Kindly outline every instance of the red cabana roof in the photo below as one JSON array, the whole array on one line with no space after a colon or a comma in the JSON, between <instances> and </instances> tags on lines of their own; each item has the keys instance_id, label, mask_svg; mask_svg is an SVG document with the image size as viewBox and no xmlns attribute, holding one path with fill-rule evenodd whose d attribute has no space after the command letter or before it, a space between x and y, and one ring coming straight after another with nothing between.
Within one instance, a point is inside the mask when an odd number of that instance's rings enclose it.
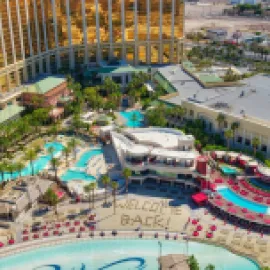
<instances>
[{"instance_id":1,"label":"red cabana roof","mask_svg":"<svg viewBox=\"0 0 270 270\"><path fill-rule=\"evenodd\" d=\"M201 192L199 193L195 193L197 194L192 195L192 200L196 203L200 205L201 204L207 201L208 199L207 195Z\"/></svg>"}]
</instances>

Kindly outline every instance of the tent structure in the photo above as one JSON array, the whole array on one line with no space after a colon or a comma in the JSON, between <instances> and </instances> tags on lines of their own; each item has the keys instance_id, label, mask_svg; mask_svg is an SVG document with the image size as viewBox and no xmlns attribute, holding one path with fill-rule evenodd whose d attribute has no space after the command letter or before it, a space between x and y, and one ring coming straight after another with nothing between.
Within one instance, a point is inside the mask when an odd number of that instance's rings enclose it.
<instances>
[{"instance_id":1,"label":"tent structure","mask_svg":"<svg viewBox=\"0 0 270 270\"><path fill-rule=\"evenodd\" d=\"M201 192L197 193L193 195L192 194L192 199L196 204L201 205L205 204L205 203L208 199L207 195L204 193Z\"/></svg>"}]
</instances>

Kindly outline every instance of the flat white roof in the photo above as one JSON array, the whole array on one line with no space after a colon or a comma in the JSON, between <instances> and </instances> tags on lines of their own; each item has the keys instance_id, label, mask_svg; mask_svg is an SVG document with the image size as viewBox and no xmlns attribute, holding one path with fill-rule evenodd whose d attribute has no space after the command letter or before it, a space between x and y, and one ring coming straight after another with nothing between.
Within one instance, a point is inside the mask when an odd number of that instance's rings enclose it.
<instances>
[{"instance_id":1,"label":"flat white roof","mask_svg":"<svg viewBox=\"0 0 270 270\"><path fill-rule=\"evenodd\" d=\"M182 159L195 159L196 155L197 157L196 153L189 151L177 151L169 150L161 148L156 148L151 151L151 155L156 156L164 157L165 158Z\"/></svg>"}]
</instances>

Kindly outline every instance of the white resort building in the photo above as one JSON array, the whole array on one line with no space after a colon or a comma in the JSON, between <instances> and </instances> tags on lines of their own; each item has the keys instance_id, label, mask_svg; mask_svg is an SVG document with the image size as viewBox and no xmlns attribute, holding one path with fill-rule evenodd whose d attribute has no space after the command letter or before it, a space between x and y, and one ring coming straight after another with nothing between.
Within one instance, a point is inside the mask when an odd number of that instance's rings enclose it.
<instances>
[{"instance_id":1,"label":"white resort building","mask_svg":"<svg viewBox=\"0 0 270 270\"><path fill-rule=\"evenodd\" d=\"M167 128L139 128L137 129L125 129L120 133L113 131L111 134L112 142L122 167L126 167L132 170L132 175L130 178L131 181L138 181L142 184L147 179L152 179L158 182L163 181L170 182L171 184L180 183L192 182L192 180L188 181L182 179L191 179L199 174L196 172L196 160L199 154L194 148L194 137L191 135L184 135L181 131Z\"/></svg>"}]
</instances>

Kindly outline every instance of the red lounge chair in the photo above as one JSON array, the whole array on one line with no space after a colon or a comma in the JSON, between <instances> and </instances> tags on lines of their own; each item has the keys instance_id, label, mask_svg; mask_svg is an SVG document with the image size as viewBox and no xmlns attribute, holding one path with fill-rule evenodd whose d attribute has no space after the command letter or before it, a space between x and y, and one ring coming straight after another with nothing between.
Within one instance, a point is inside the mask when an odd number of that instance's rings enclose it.
<instances>
[{"instance_id":1,"label":"red lounge chair","mask_svg":"<svg viewBox=\"0 0 270 270\"><path fill-rule=\"evenodd\" d=\"M74 224L76 226L80 225L80 221L75 221Z\"/></svg>"},{"instance_id":2,"label":"red lounge chair","mask_svg":"<svg viewBox=\"0 0 270 270\"><path fill-rule=\"evenodd\" d=\"M28 234L28 231L27 230L23 230L23 234Z\"/></svg>"},{"instance_id":3,"label":"red lounge chair","mask_svg":"<svg viewBox=\"0 0 270 270\"><path fill-rule=\"evenodd\" d=\"M39 237L39 235L38 234L34 234L33 237L34 239L38 239Z\"/></svg>"},{"instance_id":4,"label":"red lounge chair","mask_svg":"<svg viewBox=\"0 0 270 270\"><path fill-rule=\"evenodd\" d=\"M199 236L199 232L198 231L194 231L193 234L194 238L195 237Z\"/></svg>"},{"instance_id":5,"label":"red lounge chair","mask_svg":"<svg viewBox=\"0 0 270 270\"><path fill-rule=\"evenodd\" d=\"M193 219L192 222L193 225L195 225L199 222L195 219Z\"/></svg>"},{"instance_id":6,"label":"red lounge chair","mask_svg":"<svg viewBox=\"0 0 270 270\"><path fill-rule=\"evenodd\" d=\"M213 233L209 232L206 234L207 239L208 238L213 238Z\"/></svg>"},{"instance_id":7,"label":"red lounge chair","mask_svg":"<svg viewBox=\"0 0 270 270\"><path fill-rule=\"evenodd\" d=\"M43 235L44 237L48 237L49 235L49 233L48 232L44 232Z\"/></svg>"},{"instance_id":8,"label":"red lounge chair","mask_svg":"<svg viewBox=\"0 0 270 270\"><path fill-rule=\"evenodd\" d=\"M3 247L4 247L4 243L0 242L0 248Z\"/></svg>"},{"instance_id":9,"label":"red lounge chair","mask_svg":"<svg viewBox=\"0 0 270 270\"><path fill-rule=\"evenodd\" d=\"M95 226L91 225L89 228L89 230L94 231L95 230Z\"/></svg>"},{"instance_id":10,"label":"red lounge chair","mask_svg":"<svg viewBox=\"0 0 270 270\"><path fill-rule=\"evenodd\" d=\"M213 225L210 227L211 231L216 231L217 227L216 225Z\"/></svg>"},{"instance_id":11,"label":"red lounge chair","mask_svg":"<svg viewBox=\"0 0 270 270\"><path fill-rule=\"evenodd\" d=\"M59 231L55 231L54 230L53 235L59 235Z\"/></svg>"},{"instance_id":12,"label":"red lounge chair","mask_svg":"<svg viewBox=\"0 0 270 270\"><path fill-rule=\"evenodd\" d=\"M61 226L61 224L56 224L55 226L56 228L60 228Z\"/></svg>"},{"instance_id":13,"label":"red lounge chair","mask_svg":"<svg viewBox=\"0 0 270 270\"><path fill-rule=\"evenodd\" d=\"M198 225L196 229L198 231L200 231L204 228L200 225Z\"/></svg>"},{"instance_id":14,"label":"red lounge chair","mask_svg":"<svg viewBox=\"0 0 270 270\"><path fill-rule=\"evenodd\" d=\"M85 227L80 227L80 231L82 232L85 231Z\"/></svg>"},{"instance_id":15,"label":"red lounge chair","mask_svg":"<svg viewBox=\"0 0 270 270\"><path fill-rule=\"evenodd\" d=\"M70 222L66 222L65 225L67 227L71 226L70 225Z\"/></svg>"}]
</instances>

